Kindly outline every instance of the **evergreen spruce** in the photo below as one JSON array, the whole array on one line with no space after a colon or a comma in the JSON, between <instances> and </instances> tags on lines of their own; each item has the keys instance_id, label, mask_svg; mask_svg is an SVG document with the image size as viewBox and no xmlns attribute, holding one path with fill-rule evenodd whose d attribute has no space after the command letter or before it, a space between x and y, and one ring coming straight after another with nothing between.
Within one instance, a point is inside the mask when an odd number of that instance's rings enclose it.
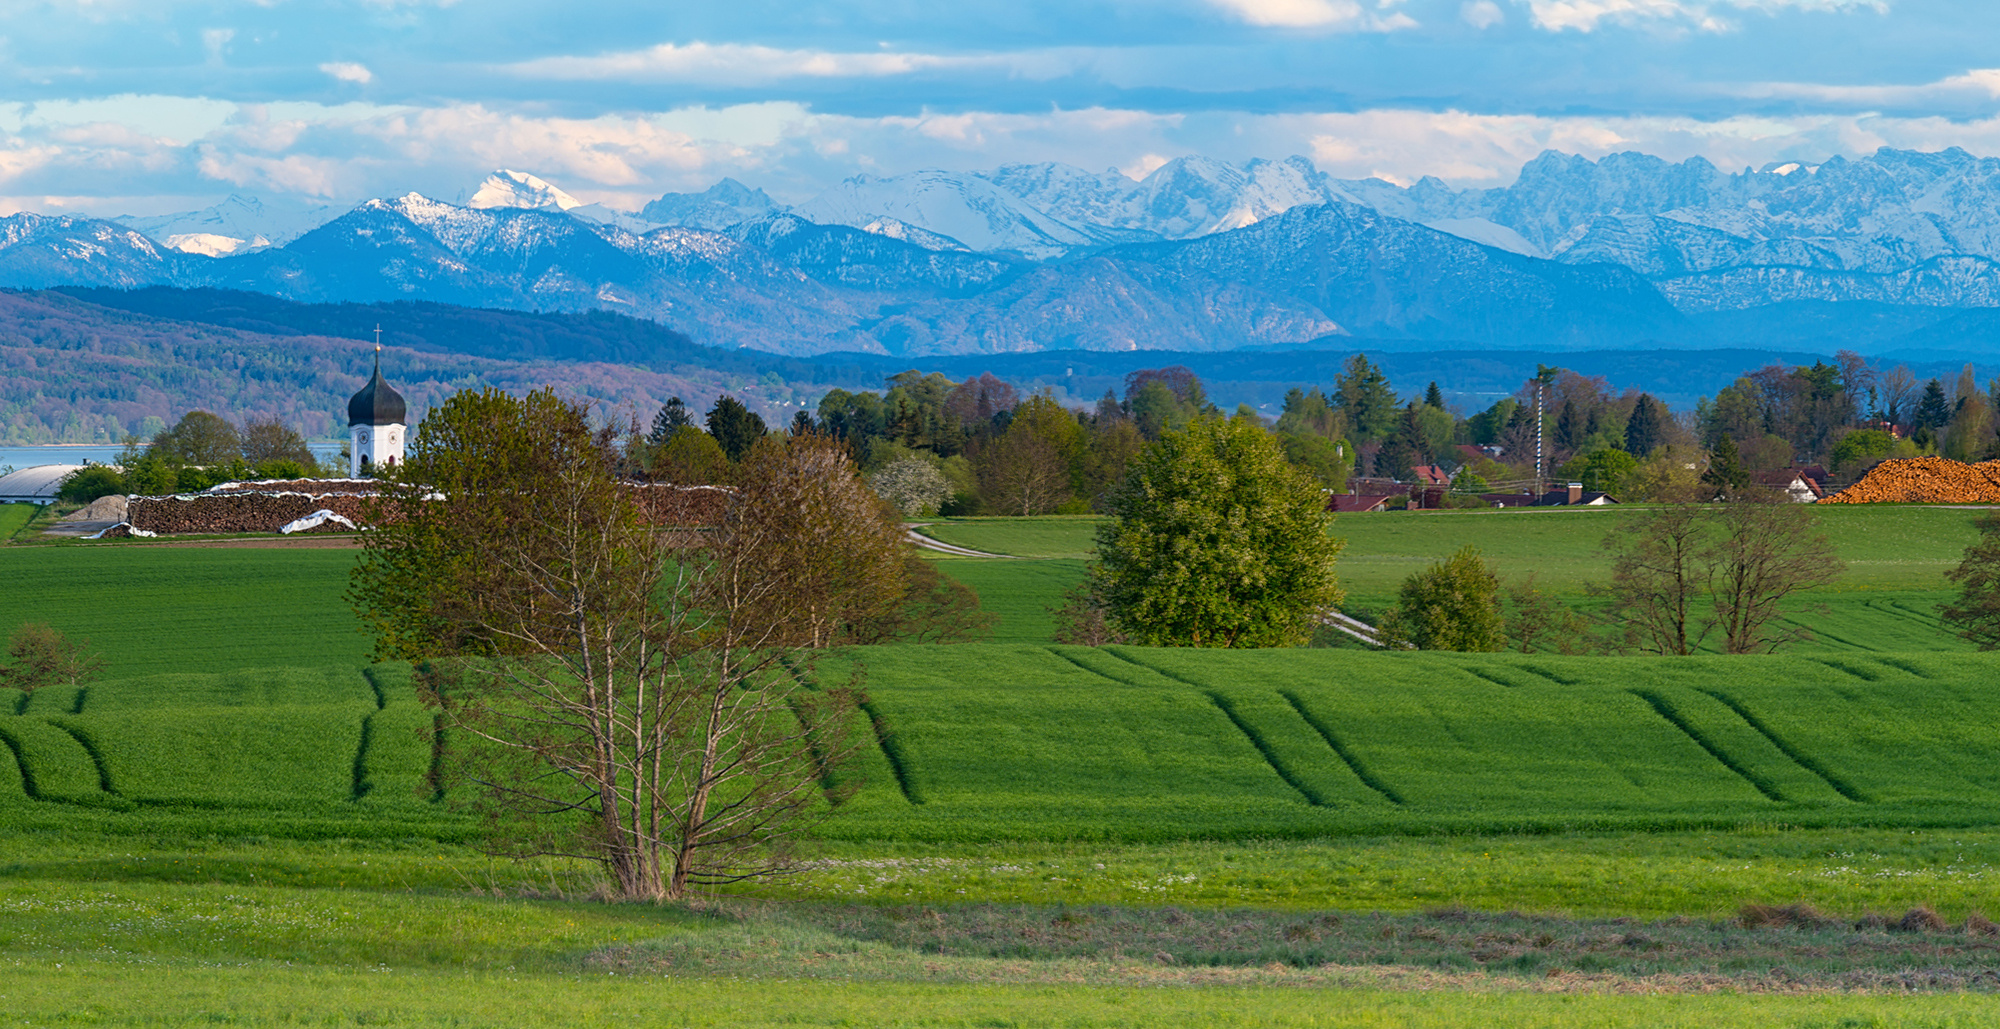
<instances>
[{"instance_id":1,"label":"evergreen spruce","mask_svg":"<svg viewBox=\"0 0 2000 1029\"><path fill-rule=\"evenodd\" d=\"M1625 433L1626 451L1636 457L1642 459L1647 457L1667 440L1668 417L1665 406L1648 394L1642 394L1638 399L1628 420Z\"/></svg>"},{"instance_id":2,"label":"evergreen spruce","mask_svg":"<svg viewBox=\"0 0 2000 1029\"><path fill-rule=\"evenodd\" d=\"M1718 496L1726 495L1747 487L1751 480L1750 473L1744 468L1738 448L1732 437L1725 433L1718 440L1710 455L1709 465L1700 478L1702 485L1713 489Z\"/></svg>"}]
</instances>

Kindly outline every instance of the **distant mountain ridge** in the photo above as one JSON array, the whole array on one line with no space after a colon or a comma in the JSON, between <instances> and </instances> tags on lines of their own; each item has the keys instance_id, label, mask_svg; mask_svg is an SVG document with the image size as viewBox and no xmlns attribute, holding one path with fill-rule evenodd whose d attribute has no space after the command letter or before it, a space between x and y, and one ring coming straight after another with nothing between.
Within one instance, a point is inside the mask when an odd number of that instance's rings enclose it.
<instances>
[{"instance_id":1,"label":"distant mountain ridge","mask_svg":"<svg viewBox=\"0 0 2000 1029\"><path fill-rule=\"evenodd\" d=\"M1802 302L1955 309L2000 308L2000 162L1953 149L1931 154L1884 149L1865 158L1724 173L1700 157L1676 163L1636 153L1595 160L1545 152L1506 187L1458 190L1429 177L1406 187L1382 180L1335 180L1301 157L1232 165L1193 155L1168 162L1141 178L1050 163L848 179L793 209L731 179L698 194L666 194L634 215L586 203L528 172L496 171L461 205L413 194L369 201L297 233L301 210L268 208L287 230L258 231L259 203L242 197L192 215L111 221L25 214L0 219L0 286L228 287L312 302L415 300L538 311L612 310L665 322L708 344L799 354L850 351L896 354L1014 353L1063 348L1212 350L1303 345L1344 334L1495 346L1774 345L1786 338L1716 336L1717 326L1755 323L1708 316Z\"/></svg>"}]
</instances>

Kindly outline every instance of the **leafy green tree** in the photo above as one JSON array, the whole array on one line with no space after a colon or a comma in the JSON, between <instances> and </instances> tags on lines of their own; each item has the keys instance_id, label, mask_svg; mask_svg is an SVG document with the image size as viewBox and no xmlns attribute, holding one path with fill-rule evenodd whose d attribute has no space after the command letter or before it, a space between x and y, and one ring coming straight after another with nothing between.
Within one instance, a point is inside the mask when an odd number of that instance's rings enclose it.
<instances>
[{"instance_id":1,"label":"leafy green tree","mask_svg":"<svg viewBox=\"0 0 2000 1029\"><path fill-rule=\"evenodd\" d=\"M1639 463L1633 456L1620 449L1606 448L1576 457L1559 469L1558 474L1571 480L1583 482L1585 489L1611 494L1614 498L1621 497L1627 482L1637 471Z\"/></svg>"},{"instance_id":2,"label":"leafy green tree","mask_svg":"<svg viewBox=\"0 0 2000 1029\"><path fill-rule=\"evenodd\" d=\"M978 465L982 496L991 509L1012 514L1026 515L1052 513L1073 498L1085 445L1085 432L1075 416L1047 396L1034 396L1017 406L1005 432L979 455ZM1159 388L1155 382L1146 388Z\"/></svg>"},{"instance_id":3,"label":"leafy green tree","mask_svg":"<svg viewBox=\"0 0 2000 1029\"><path fill-rule=\"evenodd\" d=\"M1326 489L1335 492L1345 492L1353 463L1353 447L1344 439L1327 439L1318 435L1279 432L1276 436L1288 462L1301 471L1313 477Z\"/></svg>"},{"instance_id":4,"label":"leafy green tree","mask_svg":"<svg viewBox=\"0 0 2000 1029\"><path fill-rule=\"evenodd\" d=\"M274 419L252 419L244 425L240 434L240 453L243 460L256 467L275 462L288 462L301 467L317 467L317 461L303 437L297 430Z\"/></svg>"},{"instance_id":5,"label":"leafy green tree","mask_svg":"<svg viewBox=\"0 0 2000 1029\"><path fill-rule=\"evenodd\" d=\"M1396 480L1408 480L1413 476L1415 466L1432 463L1432 442L1425 423L1424 412L1430 410L1424 404L1412 403L1404 411L1395 431L1383 444L1376 458L1376 473Z\"/></svg>"},{"instance_id":6,"label":"leafy green tree","mask_svg":"<svg viewBox=\"0 0 2000 1029\"><path fill-rule=\"evenodd\" d=\"M766 426L762 418L750 410L734 397L725 394L719 396L714 407L706 414L706 422L709 432L732 461L741 461L753 445L766 434Z\"/></svg>"},{"instance_id":7,"label":"leafy green tree","mask_svg":"<svg viewBox=\"0 0 2000 1029\"><path fill-rule=\"evenodd\" d=\"M1427 650L1470 652L1497 652L1505 649L1506 643L1498 580L1475 548L1468 544L1446 560L1409 576L1399 589L1399 601L1377 628L1385 645Z\"/></svg>"},{"instance_id":8,"label":"leafy green tree","mask_svg":"<svg viewBox=\"0 0 2000 1029\"><path fill-rule=\"evenodd\" d=\"M1246 421L1204 417L1154 443L1133 462L1110 506L1115 520L1098 530L1098 560L1089 570L1095 596L1100 598L1112 630L1144 645L1220 647L1296 646L1308 641L1319 614L1342 600L1333 565L1345 542L1329 537L1323 490L1317 482L1289 466L1272 435Z\"/></svg>"},{"instance_id":9,"label":"leafy green tree","mask_svg":"<svg viewBox=\"0 0 2000 1029\"><path fill-rule=\"evenodd\" d=\"M155 437L149 452L174 465L204 465L223 464L241 456L241 440L236 428L224 419L209 412L196 410L189 412L173 426Z\"/></svg>"},{"instance_id":10,"label":"leafy green tree","mask_svg":"<svg viewBox=\"0 0 2000 1029\"><path fill-rule=\"evenodd\" d=\"M1734 439L1726 433L1719 437L1709 456L1709 461L1699 480L1702 485L1713 491L1714 495L1721 496L1733 495L1747 487L1751 480L1750 473L1744 466Z\"/></svg>"},{"instance_id":11,"label":"leafy green tree","mask_svg":"<svg viewBox=\"0 0 2000 1029\"><path fill-rule=\"evenodd\" d=\"M59 500L69 503L87 504L102 497L128 493L128 487L125 477L118 469L103 465L90 465L79 469L63 479L57 494Z\"/></svg>"},{"instance_id":12,"label":"leafy green tree","mask_svg":"<svg viewBox=\"0 0 2000 1029\"><path fill-rule=\"evenodd\" d=\"M1835 474L1844 474L1860 470L1864 466L1891 456L1898 440L1888 431L1879 429L1860 429L1847 432L1833 448L1831 463Z\"/></svg>"},{"instance_id":13,"label":"leafy green tree","mask_svg":"<svg viewBox=\"0 0 2000 1029\"><path fill-rule=\"evenodd\" d=\"M1317 388L1305 389L1295 387L1288 391L1283 408L1274 428L1279 433L1316 436L1327 439L1339 439L1347 435L1347 423L1344 416L1326 394Z\"/></svg>"},{"instance_id":14,"label":"leafy green tree","mask_svg":"<svg viewBox=\"0 0 2000 1029\"><path fill-rule=\"evenodd\" d=\"M1460 468L1453 478L1450 487L1453 492L1467 494L1480 494L1493 491L1490 483L1473 469L1470 464Z\"/></svg>"},{"instance_id":15,"label":"leafy green tree","mask_svg":"<svg viewBox=\"0 0 2000 1029\"><path fill-rule=\"evenodd\" d=\"M1394 430L1401 415L1401 403L1389 386L1385 375L1362 354L1356 354L1349 362L1343 374L1336 379L1334 399L1347 420L1355 442L1362 443L1382 440Z\"/></svg>"},{"instance_id":16,"label":"leafy green tree","mask_svg":"<svg viewBox=\"0 0 2000 1029\"><path fill-rule=\"evenodd\" d=\"M1522 406L1519 400L1505 397L1486 410L1467 418L1466 431L1471 443L1481 445L1490 445L1498 443L1502 435L1514 420L1516 414Z\"/></svg>"},{"instance_id":17,"label":"leafy green tree","mask_svg":"<svg viewBox=\"0 0 2000 1029\"><path fill-rule=\"evenodd\" d=\"M1635 403L1625 427L1625 452L1641 459L1648 457L1660 446L1668 442L1670 430L1670 417L1664 405L1648 394L1642 394Z\"/></svg>"},{"instance_id":18,"label":"leafy green tree","mask_svg":"<svg viewBox=\"0 0 2000 1029\"><path fill-rule=\"evenodd\" d=\"M1978 522L1979 538L1964 551L1961 562L1945 575L1958 590L1958 595L1939 607L1942 623L1957 635L1985 651L2000 649L2000 514L1990 514Z\"/></svg>"},{"instance_id":19,"label":"leafy green tree","mask_svg":"<svg viewBox=\"0 0 2000 1029\"><path fill-rule=\"evenodd\" d=\"M656 481L685 485L727 485L735 480L735 468L715 438L692 424L679 426L663 445L649 449L647 469L649 477Z\"/></svg>"},{"instance_id":20,"label":"leafy green tree","mask_svg":"<svg viewBox=\"0 0 2000 1029\"><path fill-rule=\"evenodd\" d=\"M1198 413L1192 405L1178 397L1168 385L1159 381L1147 381L1127 400L1133 419L1143 436L1149 440L1156 440L1166 433L1177 431L1186 425Z\"/></svg>"}]
</instances>

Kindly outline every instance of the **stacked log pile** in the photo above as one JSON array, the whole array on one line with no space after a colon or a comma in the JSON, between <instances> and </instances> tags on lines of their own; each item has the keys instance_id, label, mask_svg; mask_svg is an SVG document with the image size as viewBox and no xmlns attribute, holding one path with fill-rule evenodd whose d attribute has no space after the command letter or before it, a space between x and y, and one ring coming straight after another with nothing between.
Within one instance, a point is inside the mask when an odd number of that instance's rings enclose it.
<instances>
[{"instance_id":1,"label":"stacked log pile","mask_svg":"<svg viewBox=\"0 0 2000 1029\"><path fill-rule=\"evenodd\" d=\"M364 509L378 492L372 480L289 480L283 481L227 483L200 494L129 497L125 521L133 528L156 534L225 534L278 532L281 527L321 510L332 511L358 526L365 526ZM696 528L718 524L733 492L725 487L660 484L631 484L642 509L653 524L677 528ZM312 531L323 532L351 531L333 522Z\"/></svg>"},{"instance_id":2,"label":"stacked log pile","mask_svg":"<svg viewBox=\"0 0 2000 1029\"><path fill-rule=\"evenodd\" d=\"M1939 457L1884 460L1851 486L1819 501L1824 504L1897 503L2000 504L2000 460L1970 464Z\"/></svg>"},{"instance_id":3,"label":"stacked log pile","mask_svg":"<svg viewBox=\"0 0 2000 1029\"><path fill-rule=\"evenodd\" d=\"M165 496L134 496L129 499L127 521L132 527L159 534L224 534L277 532L282 526L321 510L330 510L358 524L363 524L362 509L373 494L303 490L234 491Z\"/></svg>"}]
</instances>

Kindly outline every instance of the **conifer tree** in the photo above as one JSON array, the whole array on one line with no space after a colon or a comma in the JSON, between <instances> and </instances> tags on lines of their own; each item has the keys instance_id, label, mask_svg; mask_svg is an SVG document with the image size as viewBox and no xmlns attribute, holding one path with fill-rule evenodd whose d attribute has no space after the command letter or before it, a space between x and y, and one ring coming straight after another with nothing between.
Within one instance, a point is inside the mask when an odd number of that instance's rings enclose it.
<instances>
[{"instance_id":1,"label":"conifer tree","mask_svg":"<svg viewBox=\"0 0 2000 1029\"><path fill-rule=\"evenodd\" d=\"M1727 434L1723 434L1711 452L1708 467L1702 474L1700 481L1704 487L1711 488L1717 496L1724 497L1748 486L1750 482L1750 474L1743 466L1738 448L1733 438Z\"/></svg>"},{"instance_id":2,"label":"conifer tree","mask_svg":"<svg viewBox=\"0 0 2000 1029\"><path fill-rule=\"evenodd\" d=\"M1636 457L1644 459L1667 440L1668 417L1664 406L1649 394L1642 394L1638 399L1627 422L1625 434L1626 451Z\"/></svg>"}]
</instances>

